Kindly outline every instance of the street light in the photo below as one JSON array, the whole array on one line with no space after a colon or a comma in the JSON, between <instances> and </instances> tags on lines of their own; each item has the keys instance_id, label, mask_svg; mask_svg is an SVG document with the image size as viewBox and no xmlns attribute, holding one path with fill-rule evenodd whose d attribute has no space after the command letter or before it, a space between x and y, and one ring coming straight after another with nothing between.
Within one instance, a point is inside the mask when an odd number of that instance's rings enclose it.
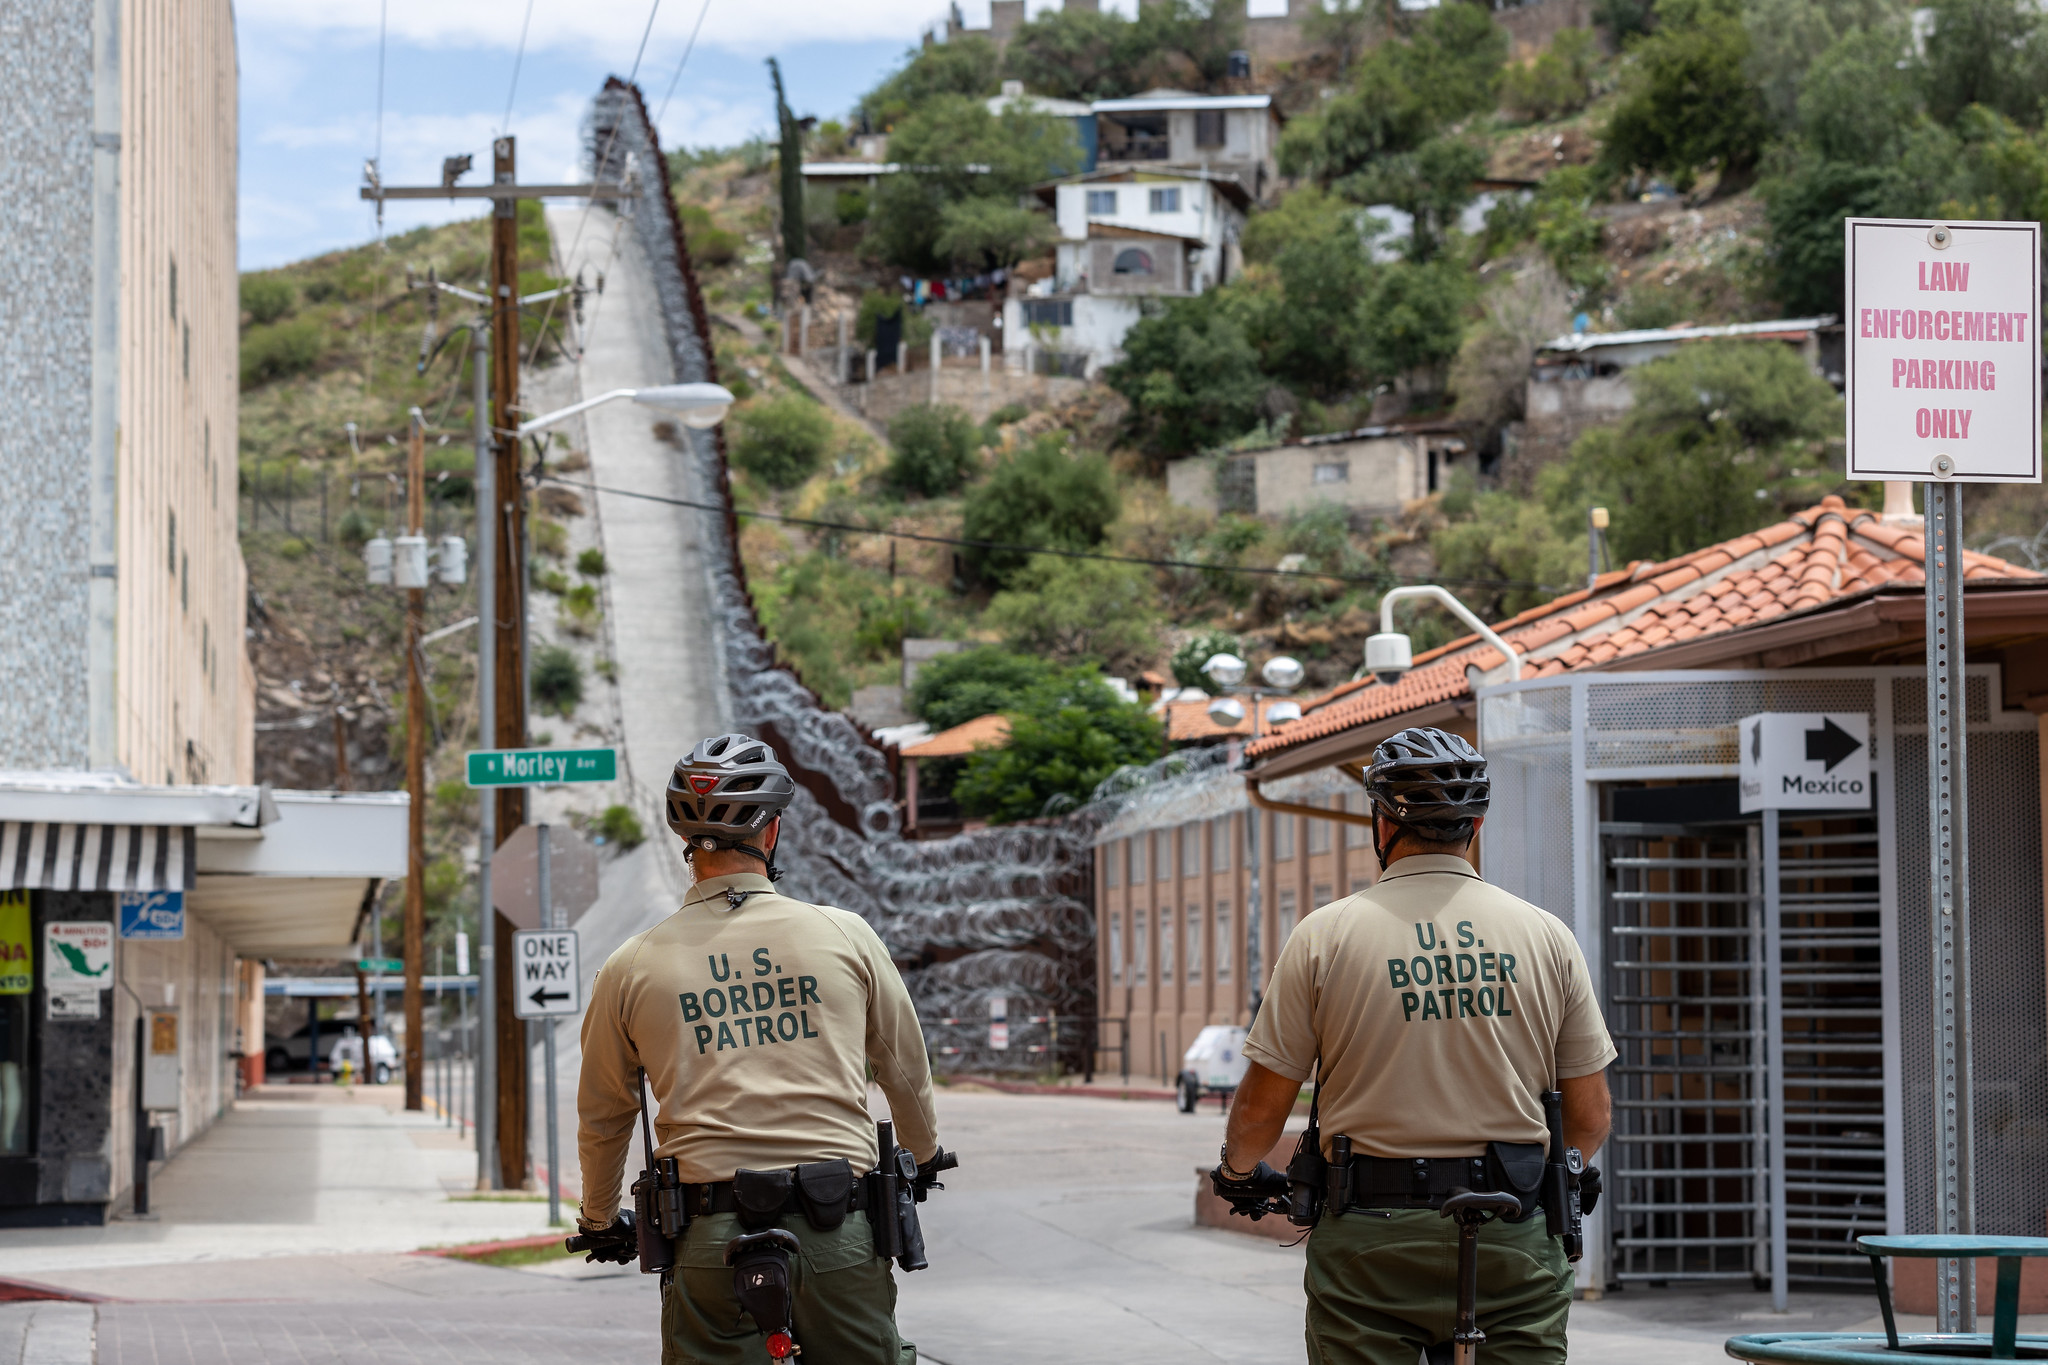
<instances>
[{"instance_id":1,"label":"street light","mask_svg":"<svg viewBox=\"0 0 2048 1365\"><path fill-rule=\"evenodd\" d=\"M1414 665L1410 636L1394 631L1393 608L1397 601L1409 598L1425 598L1437 601L1449 609L1497 650L1513 670L1512 681L1523 677L1523 657L1445 588L1433 585L1395 587L1381 598L1381 631L1366 640L1364 666L1383 685L1393 686Z\"/></svg>"},{"instance_id":2,"label":"street light","mask_svg":"<svg viewBox=\"0 0 2048 1365\"><path fill-rule=\"evenodd\" d=\"M1268 660L1261 668L1261 676L1266 686L1242 689L1252 700L1252 738L1258 738L1261 713L1259 703L1261 698L1288 692L1299 686L1306 673L1299 660L1283 655ZM1244 681L1248 667L1242 658L1228 653L1213 654L1200 670L1218 688L1225 691L1236 688ZM1207 715L1219 728L1232 729L1244 721L1247 711L1245 704L1233 696L1219 695L1208 705ZM1301 709L1297 702L1285 701L1263 709L1263 718L1270 725L1300 719Z\"/></svg>"},{"instance_id":3,"label":"street light","mask_svg":"<svg viewBox=\"0 0 2048 1365\"><path fill-rule=\"evenodd\" d=\"M613 400L627 399L676 413L685 426L700 430L713 428L720 423L735 400L734 395L721 385L710 383L687 383L632 389L617 389L552 412L521 422L516 434L522 438Z\"/></svg>"}]
</instances>

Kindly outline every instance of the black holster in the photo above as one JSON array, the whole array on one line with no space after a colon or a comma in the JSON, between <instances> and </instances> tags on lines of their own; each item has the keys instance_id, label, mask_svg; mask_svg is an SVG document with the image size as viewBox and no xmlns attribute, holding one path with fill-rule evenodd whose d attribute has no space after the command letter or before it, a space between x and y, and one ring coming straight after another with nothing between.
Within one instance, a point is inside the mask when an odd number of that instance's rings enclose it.
<instances>
[{"instance_id":1,"label":"black holster","mask_svg":"<svg viewBox=\"0 0 2048 1365\"><path fill-rule=\"evenodd\" d=\"M640 1175L631 1188L635 1209L635 1231L642 1274L667 1273L674 1265L674 1239L680 1236L689 1222L676 1160L672 1158L658 1158Z\"/></svg>"},{"instance_id":2,"label":"black holster","mask_svg":"<svg viewBox=\"0 0 2048 1365\"><path fill-rule=\"evenodd\" d=\"M866 1202L877 1256L894 1260L906 1272L928 1268L917 1207L916 1191L917 1169L914 1155L896 1145L891 1120L877 1122L877 1169L865 1178L870 1188Z\"/></svg>"},{"instance_id":3,"label":"black holster","mask_svg":"<svg viewBox=\"0 0 2048 1365\"><path fill-rule=\"evenodd\" d=\"M1486 1152L1487 1179L1492 1189L1514 1194L1520 1202L1521 1211L1517 1217L1506 1221L1519 1222L1533 1215L1540 1205L1548 1207L1546 1152L1543 1144L1490 1142Z\"/></svg>"}]
</instances>

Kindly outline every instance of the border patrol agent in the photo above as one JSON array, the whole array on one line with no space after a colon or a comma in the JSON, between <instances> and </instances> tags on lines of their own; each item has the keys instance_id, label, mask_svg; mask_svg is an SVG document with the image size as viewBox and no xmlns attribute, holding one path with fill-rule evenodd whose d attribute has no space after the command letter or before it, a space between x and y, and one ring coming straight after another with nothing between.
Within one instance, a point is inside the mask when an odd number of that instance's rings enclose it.
<instances>
[{"instance_id":1,"label":"border patrol agent","mask_svg":"<svg viewBox=\"0 0 2048 1365\"><path fill-rule=\"evenodd\" d=\"M1562 1365L1573 1276L1563 1248L1537 1211L1547 1125L1540 1095L1561 1089L1565 1141L1590 1157L1607 1135L1611 1108L1603 1070L1616 1056L1576 940L1558 918L1482 881L1468 859L1491 796L1485 761L1466 741L1438 729L1408 729L1379 745L1365 779L1382 877L1375 886L1306 916L1285 945L1243 1052L1251 1063L1233 1104L1214 1187L1228 1199L1272 1189L1277 1176L1260 1159L1278 1140L1304 1081L1316 1072L1324 1158L1354 1153L1327 1183L1344 1196L1325 1205L1309 1239L1306 1270L1308 1358L1317 1365L1416 1365L1419 1355L1448 1359L1454 1321L1457 1226L1438 1212L1454 1189L1509 1190L1523 1199L1523 1217L1486 1224L1479 1234L1479 1324L1492 1365Z\"/></svg>"},{"instance_id":2,"label":"border patrol agent","mask_svg":"<svg viewBox=\"0 0 2048 1365\"><path fill-rule=\"evenodd\" d=\"M662 1289L664 1365L738 1365L769 1360L759 1326L743 1317L725 1247L743 1232L784 1227L802 1243L789 1271L795 1336L809 1357L836 1365L911 1365L916 1348L900 1340L894 1318L895 1284L861 1204L877 1155L877 1130L867 1108L867 1066L889 1100L899 1141L927 1169L940 1156L926 1049L911 1000L883 943L859 915L782 896L773 888L780 815L795 795L792 778L767 745L743 734L707 738L677 765L667 791L667 823L683 839L697 879L676 914L619 947L598 973L584 1023L578 1104L583 1196L579 1224L585 1232L632 1242L631 1221L618 1215L621 1175L639 1112L641 1067L655 1096L655 1155L674 1159L688 1221Z\"/></svg>"}]
</instances>

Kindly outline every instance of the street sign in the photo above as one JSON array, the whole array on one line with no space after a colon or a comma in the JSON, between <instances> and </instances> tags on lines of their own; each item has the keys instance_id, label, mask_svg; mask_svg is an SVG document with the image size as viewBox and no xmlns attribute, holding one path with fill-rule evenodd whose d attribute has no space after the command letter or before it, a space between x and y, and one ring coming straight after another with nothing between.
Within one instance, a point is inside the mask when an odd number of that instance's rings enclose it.
<instances>
[{"instance_id":1,"label":"street sign","mask_svg":"<svg viewBox=\"0 0 2048 1365\"><path fill-rule=\"evenodd\" d=\"M517 930L512 936L515 1014L522 1019L545 1019L577 1015L581 1006L576 932L572 930Z\"/></svg>"},{"instance_id":2,"label":"street sign","mask_svg":"<svg viewBox=\"0 0 2048 1365\"><path fill-rule=\"evenodd\" d=\"M1869 716L1859 713L1761 713L1738 722L1740 811L1746 814L1762 810L1869 809L1872 803Z\"/></svg>"},{"instance_id":3,"label":"street sign","mask_svg":"<svg viewBox=\"0 0 2048 1365\"><path fill-rule=\"evenodd\" d=\"M472 787L530 785L614 781L617 776L616 750L609 748L574 750L541 749L469 751L467 755L467 784Z\"/></svg>"},{"instance_id":4,"label":"street sign","mask_svg":"<svg viewBox=\"0 0 2048 1365\"><path fill-rule=\"evenodd\" d=\"M185 893L181 890L122 892L117 897L119 936L125 940L183 940L185 924Z\"/></svg>"},{"instance_id":5,"label":"street sign","mask_svg":"<svg viewBox=\"0 0 2048 1365\"><path fill-rule=\"evenodd\" d=\"M1954 222L1849 218L1845 224L1847 260L1846 367L1849 479L1888 480L2041 483L2042 479L2040 296L2041 228L2032 222Z\"/></svg>"},{"instance_id":6,"label":"street sign","mask_svg":"<svg viewBox=\"0 0 2048 1365\"><path fill-rule=\"evenodd\" d=\"M84 990L109 990L113 983L112 961L114 924L106 921L52 922L45 925L45 965L46 981L51 991L62 993Z\"/></svg>"},{"instance_id":7,"label":"street sign","mask_svg":"<svg viewBox=\"0 0 2048 1365\"><path fill-rule=\"evenodd\" d=\"M404 972L404 965L402 959L392 958L363 958L356 962L356 971L371 974L396 974Z\"/></svg>"},{"instance_id":8,"label":"street sign","mask_svg":"<svg viewBox=\"0 0 2048 1365\"><path fill-rule=\"evenodd\" d=\"M537 825L521 825L494 852L491 864L491 895L495 908L518 929L544 928L539 906ZM599 884L597 852L588 842L563 826L553 826L550 832L550 901L560 924L573 924L597 898Z\"/></svg>"}]
</instances>

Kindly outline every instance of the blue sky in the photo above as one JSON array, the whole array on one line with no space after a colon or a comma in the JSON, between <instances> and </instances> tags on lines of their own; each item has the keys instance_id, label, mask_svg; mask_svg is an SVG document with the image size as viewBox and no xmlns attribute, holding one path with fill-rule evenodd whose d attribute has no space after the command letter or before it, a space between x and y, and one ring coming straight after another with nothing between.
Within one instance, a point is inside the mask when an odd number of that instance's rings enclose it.
<instances>
[{"instance_id":1,"label":"blue sky","mask_svg":"<svg viewBox=\"0 0 2048 1365\"><path fill-rule=\"evenodd\" d=\"M376 233L372 208L357 198L362 164L376 149L379 0L243 0L237 7L241 105L240 262L244 270L275 266L367 240ZM944 14L943 0L710 0L698 42L659 124L664 147L729 145L773 127L773 105L764 58L778 56L797 113L838 117L898 61L924 28ZM487 172L490 142L504 119L525 0L389 0L382 130L385 183L437 183L442 157L468 151ZM627 75L655 0L535 0L509 124L518 141L521 180L576 177L580 120L607 74ZM652 110L660 106L704 0L660 0L638 78ZM386 232L466 216L461 209L431 202L387 205ZM971 26L987 23L987 0L962 5Z\"/></svg>"}]
</instances>

